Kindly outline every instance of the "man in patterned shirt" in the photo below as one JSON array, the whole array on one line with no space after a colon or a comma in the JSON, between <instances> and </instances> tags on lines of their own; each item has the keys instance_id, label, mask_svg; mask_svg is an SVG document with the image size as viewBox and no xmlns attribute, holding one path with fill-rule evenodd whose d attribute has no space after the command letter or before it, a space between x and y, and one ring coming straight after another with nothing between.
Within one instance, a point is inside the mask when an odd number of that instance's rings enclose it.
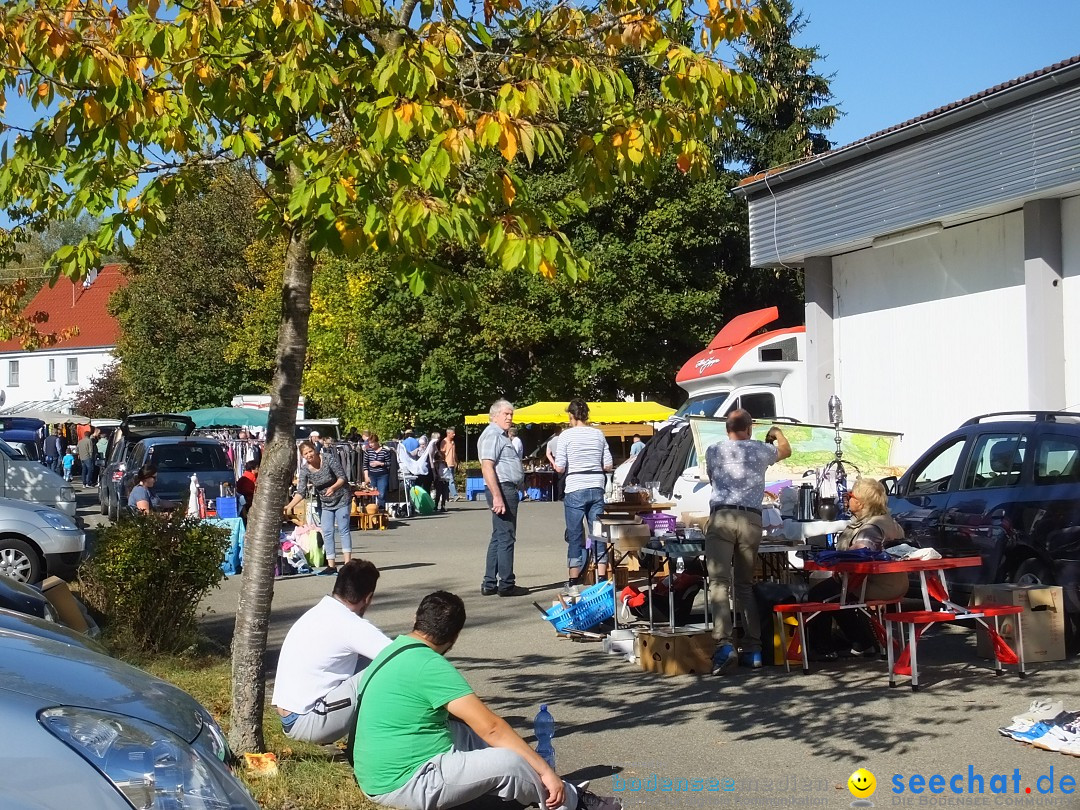
<instances>
[{"instance_id":1,"label":"man in patterned shirt","mask_svg":"<svg viewBox=\"0 0 1080 810\"><path fill-rule=\"evenodd\" d=\"M762 534L761 506L767 468L791 455L791 446L775 424L769 431L764 442L752 439L752 417L747 411L739 409L730 413L726 421L727 439L711 445L706 452L706 467L713 490L710 502L710 516L705 535L705 551L711 584L710 593L714 618L713 634L718 644L712 658L712 675L726 674L737 664L757 669L762 663L759 619L752 591L753 572ZM728 592L733 572L736 606L745 618L741 657L737 654L734 643L733 624Z\"/></svg>"}]
</instances>

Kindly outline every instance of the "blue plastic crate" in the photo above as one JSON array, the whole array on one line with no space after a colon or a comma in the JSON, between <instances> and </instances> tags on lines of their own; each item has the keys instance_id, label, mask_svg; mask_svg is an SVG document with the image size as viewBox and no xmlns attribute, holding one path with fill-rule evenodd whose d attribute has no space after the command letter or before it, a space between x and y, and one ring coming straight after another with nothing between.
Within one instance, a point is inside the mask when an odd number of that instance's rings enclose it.
<instances>
[{"instance_id":1,"label":"blue plastic crate","mask_svg":"<svg viewBox=\"0 0 1080 810\"><path fill-rule=\"evenodd\" d=\"M566 632L572 630L586 631L614 615L614 586L610 581L606 580L584 590L578 602L568 607L557 605L545 612L545 619L551 623L557 632Z\"/></svg>"},{"instance_id":2,"label":"blue plastic crate","mask_svg":"<svg viewBox=\"0 0 1080 810\"><path fill-rule=\"evenodd\" d=\"M239 516L237 505L237 501L235 496L223 496L216 499L216 513L218 518L235 518Z\"/></svg>"}]
</instances>

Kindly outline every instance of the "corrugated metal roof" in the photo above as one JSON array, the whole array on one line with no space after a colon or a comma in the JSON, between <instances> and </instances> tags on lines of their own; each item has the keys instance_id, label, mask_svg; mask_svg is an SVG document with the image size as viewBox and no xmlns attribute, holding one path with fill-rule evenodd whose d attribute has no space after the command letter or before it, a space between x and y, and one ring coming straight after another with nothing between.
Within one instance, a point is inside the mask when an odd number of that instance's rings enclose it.
<instances>
[{"instance_id":1,"label":"corrugated metal roof","mask_svg":"<svg viewBox=\"0 0 1080 810\"><path fill-rule=\"evenodd\" d=\"M770 183L783 182L793 175L802 175L825 170L840 163L863 157L868 153L893 144L903 137L918 137L928 132L927 124L940 123L938 130L965 122L976 115L991 115L998 105L989 105L991 100L1016 94L1020 89L1029 88L1036 92L1049 91L1063 81L1071 82L1080 80L1080 54L1002 83L880 131L843 146L796 163L776 167L746 178L739 183L739 191L748 195L764 190L766 176ZM965 111L974 114L960 116Z\"/></svg>"}]
</instances>

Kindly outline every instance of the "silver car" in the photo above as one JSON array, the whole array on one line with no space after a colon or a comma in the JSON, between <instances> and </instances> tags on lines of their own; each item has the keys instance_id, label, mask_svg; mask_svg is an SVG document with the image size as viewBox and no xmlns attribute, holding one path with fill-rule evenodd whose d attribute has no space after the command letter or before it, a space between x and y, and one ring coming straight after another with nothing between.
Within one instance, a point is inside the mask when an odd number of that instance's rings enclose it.
<instances>
[{"instance_id":1,"label":"silver car","mask_svg":"<svg viewBox=\"0 0 1080 810\"><path fill-rule=\"evenodd\" d=\"M21 500L0 498L0 574L26 583L36 583L53 574L69 580L74 575L85 551L85 534L70 517L50 507Z\"/></svg>"},{"instance_id":2,"label":"silver car","mask_svg":"<svg viewBox=\"0 0 1080 810\"><path fill-rule=\"evenodd\" d=\"M101 654L65 643L0 629L0 725L5 729L0 739L0 805L6 810L68 810L76 808L97 810L258 810L258 805L229 768L230 753L220 728L201 705L180 689L145 672Z\"/></svg>"}]
</instances>

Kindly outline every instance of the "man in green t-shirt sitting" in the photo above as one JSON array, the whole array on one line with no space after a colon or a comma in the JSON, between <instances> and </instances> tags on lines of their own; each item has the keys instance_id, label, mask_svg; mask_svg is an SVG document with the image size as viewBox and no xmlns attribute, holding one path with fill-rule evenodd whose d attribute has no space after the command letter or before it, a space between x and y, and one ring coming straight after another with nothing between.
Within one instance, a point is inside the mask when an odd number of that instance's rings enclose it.
<instances>
[{"instance_id":1,"label":"man in green t-shirt sitting","mask_svg":"<svg viewBox=\"0 0 1080 810\"><path fill-rule=\"evenodd\" d=\"M368 797L381 805L402 810L437 810L459 806L486 795L553 810L622 810L621 801L600 796L566 782L499 717L478 698L464 678L444 656L453 647L467 619L461 598L441 590L425 597L418 608L412 632L397 638L378 655L366 671L359 688L359 711L353 752L357 782Z\"/></svg>"}]
</instances>

